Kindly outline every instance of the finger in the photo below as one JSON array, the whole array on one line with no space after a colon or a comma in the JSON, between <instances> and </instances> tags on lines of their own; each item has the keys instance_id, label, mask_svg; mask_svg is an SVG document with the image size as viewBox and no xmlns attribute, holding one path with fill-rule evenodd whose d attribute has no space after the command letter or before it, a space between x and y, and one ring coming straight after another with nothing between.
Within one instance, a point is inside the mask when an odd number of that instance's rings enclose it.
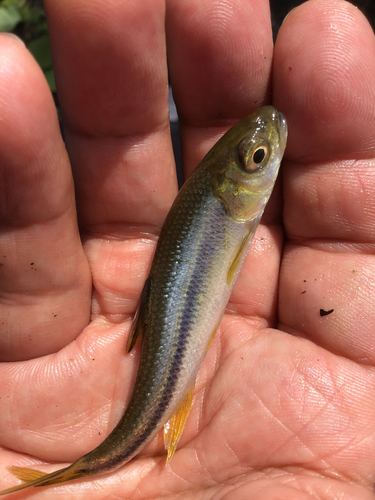
<instances>
[{"instance_id":1,"label":"finger","mask_svg":"<svg viewBox=\"0 0 375 500\"><path fill-rule=\"evenodd\" d=\"M373 63L374 55L374 38L372 30L368 22L358 9L345 2L338 0L323 2L312 0L297 8L288 15L280 30L275 50L275 65L273 95L274 103L288 113L289 134L288 141L288 159L306 163L355 158L372 158L375 139L375 111L374 106L375 92L372 82L374 71Z\"/></svg>"},{"instance_id":2,"label":"finger","mask_svg":"<svg viewBox=\"0 0 375 500\"><path fill-rule=\"evenodd\" d=\"M41 71L25 47L15 39L2 35L0 39L0 93L3 97L0 101L0 169L2 192L0 208L0 272L1 293L0 304L0 360L27 359L54 352L70 342L87 323L89 316L91 282L89 271L77 230L73 183L67 155L61 137L54 104L51 94Z\"/></svg>"},{"instance_id":3,"label":"finger","mask_svg":"<svg viewBox=\"0 0 375 500\"><path fill-rule=\"evenodd\" d=\"M168 59L174 96L178 109L182 139L184 166L188 175L219 136L233 124L269 100L269 88L273 46L269 7L269 3L262 0L227 0L223 1L211 0L168 0L166 22L168 49Z\"/></svg>"},{"instance_id":4,"label":"finger","mask_svg":"<svg viewBox=\"0 0 375 500\"><path fill-rule=\"evenodd\" d=\"M310 338L335 352L365 363L374 363L374 349L373 334L375 319L373 312L374 292L373 280L374 268L373 256L375 208L374 199L375 177L374 173L375 121L375 94L373 84L375 73L375 39L368 22L358 10L348 3L333 0L326 2L312 1L305 3L290 14L281 28L275 52L274 104L284 111L289 122L290 138L287 150L288 163L284 167L284 209L285 227L290 244L286 246L280 280L280 320L284 329ZM325 311L332 311L328 316L321 316Z\"/></svg>"},{"instance_id":5,"label":"finger","mask_svg":"<svg viewBox=\"0 0 375 500\"><path fill-rule=\"evenodd\" d=\"M80 225L84 231L107 235L124 233L124 225L159 227L176 193L175 172L169 130L168 99L168 85L165 49L164 22L164 4L162 0L106 2L105 9L101 0L50 0L45 2L50 26L57 85L62 108L68 148L74 171Z\"/></svg>"}]
</instances>

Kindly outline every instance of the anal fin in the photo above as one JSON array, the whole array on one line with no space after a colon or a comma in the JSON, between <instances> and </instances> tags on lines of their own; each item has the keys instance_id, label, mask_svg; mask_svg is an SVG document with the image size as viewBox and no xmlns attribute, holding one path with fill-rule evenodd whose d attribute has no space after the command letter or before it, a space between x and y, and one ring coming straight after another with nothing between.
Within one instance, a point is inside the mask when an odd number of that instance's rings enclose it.
<instances>
[{"instance_id":1,"label":"anal fin","mask_svg":"<svg viewBox=\"0 0 375 500\"><path fill-rule=\"evenodd\" d=\"M181 403L179 407L172 417L168 420L164 426L164 443L167 450L167 458L166 463L168 464L173 456L180 438L185 427L186 422L190 411L193 398L194 390L194 384L193 386L186 395Z\"/></svg>"}]
</instances>

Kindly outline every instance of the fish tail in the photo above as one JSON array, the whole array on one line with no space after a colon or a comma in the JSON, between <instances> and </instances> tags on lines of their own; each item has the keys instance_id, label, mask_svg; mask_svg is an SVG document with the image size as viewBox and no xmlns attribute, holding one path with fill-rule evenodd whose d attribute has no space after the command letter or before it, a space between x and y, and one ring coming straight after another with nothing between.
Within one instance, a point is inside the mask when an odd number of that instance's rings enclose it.
<instances>
[{"instance_id":1,"label":"fish tail","mask_svg":"<svg viewBox=\"0 0 375 500\"><path fill-rule=\"evenodd\" d=\"M24 483L1 491L0 490L0 495L3 495L21 490L30 487L36 487L52 485L58 483L74 480L87 475L87 472L79 461L78 461L69 466L51 473L45 473L34 469L15 466L6 467L15 477Z\"/></svg>"}]
</instances>

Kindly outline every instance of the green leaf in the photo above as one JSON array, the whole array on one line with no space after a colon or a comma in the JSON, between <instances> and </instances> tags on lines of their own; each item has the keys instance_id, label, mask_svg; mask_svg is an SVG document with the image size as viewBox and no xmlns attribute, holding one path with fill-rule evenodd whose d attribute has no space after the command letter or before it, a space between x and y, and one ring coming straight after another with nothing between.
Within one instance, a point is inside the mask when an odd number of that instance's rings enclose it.
<instances>
[{"instance_id":1,"label":"green leaf","mask_svg":"<svg viewBox=\"0 0 375 500\"><path fill-rule=\"evenodd\" d=\"M52 67L52 61L50 45L49 39L48 35L44 35L29 43L28 48L35 58L43 70L45 76L52 92L56 92L56 88L53 70Z\"/></svg>"},{"instance_id":2,"label":"green leaf","mask_svg":"<svg viewBox=\"0 0 375 500\"><path fill-rule=\"evenodd\" d=\"M24 0L2 0L0 3L1 7L7 7L5 8L14 7L19 8L24 2Z\"/></svg>"},{"instance_id":3,"label":"green leaf","mask_svg":"<svg viewBox=\"0 0 375 500\"><path fill-rule=\"evenodd\" d=\"M20 8L20 13L23 21L27 23L36 24L43 20L45 17L43 10L37 7L31 7L27 4L26 4L21 7Z\"/></svg>"},{"instance_id":4,"label":"green leaf","mask_svg":"<svg viewBox=\"0 0 375 500\"><path fill-rule=\"evenodd\" d=\"M21 21L21 17L19 12L16 7L12 6L7 7L0 7L0 32L11 32L17 25Z\"/></svg>"},{"instance_id":5,"label":"green leaf","mask_svg":"<svg viewBox=\"0 0 375 500\"><path fill-rule=\"evenodd\" d=\"M47 70L52 68L52 61L50 45L49 39L48 35L44 35L32 41L28 44L28 48L35 58L43 70Z\"/></svg>"}]
</instances>

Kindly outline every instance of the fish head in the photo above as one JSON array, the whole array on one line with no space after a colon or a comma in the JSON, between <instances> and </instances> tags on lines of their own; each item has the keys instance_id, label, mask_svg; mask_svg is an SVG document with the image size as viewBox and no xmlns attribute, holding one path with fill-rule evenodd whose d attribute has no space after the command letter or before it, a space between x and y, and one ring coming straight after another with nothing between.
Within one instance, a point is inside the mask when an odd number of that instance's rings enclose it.
<instances>
[{"instance_id":1,"label":"fish head","mask_svg":"<svg viewBox=\"0 0 375 500\"><path fill-rule=\"evenodd\" d=\"M286 144L287 134L287 126L285 116L272 106L263 106L234 126L221 138L213 149L216 163L212 163L213 189L214 196L224 204L228 216L234 220L241 222L253 220L262 213L271 194L275 183Z\"/></svg>"}]
</instances>

